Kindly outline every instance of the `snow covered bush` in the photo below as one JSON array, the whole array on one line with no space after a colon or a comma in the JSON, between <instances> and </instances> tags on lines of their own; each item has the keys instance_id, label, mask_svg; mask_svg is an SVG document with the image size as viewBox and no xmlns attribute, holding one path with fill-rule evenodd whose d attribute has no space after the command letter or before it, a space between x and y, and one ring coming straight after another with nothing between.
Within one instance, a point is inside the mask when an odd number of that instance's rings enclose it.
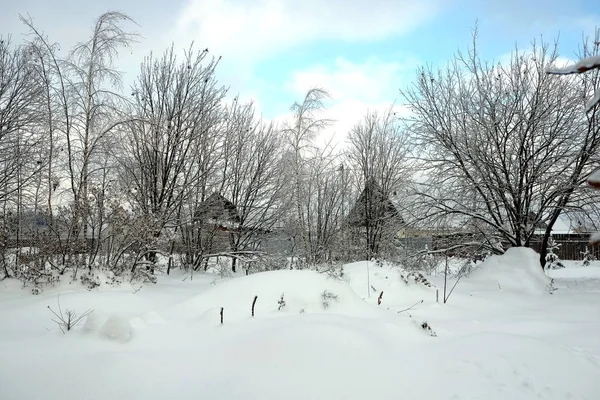
<instances>
[{"instance_id":1,"label":"snow covered bush","mask_svg":"<svg viewBox=\"0 0 600 400\"><path fill-rule=\"evenodd\" d=\"M405 271L406 270L420 271L428 275L430 275L437 270L442 260L440 255L438 255L430 252L427 244L424 249L416 254L412 255L407 255L404 257L402 257L401 263L404 267Z\"/></svg>"},{"instance_id":2,"label":"snow covered bush","mask_svg":"<svg viewBox=\"0 0 600 400\"><path fill-rule=\"evenodd\" d=\"M32 286L31 292L35 295L40 294L44 287L53 285L60 280L60 274L47 268L40 268L34 265L22 265L14 271L14 277L23 283L23 288Z\"/></svg>"},{"instance_id":3,"label":"snow covered bush","mask_svg":"<svg viewBox=\"0 0 600 400\"><path fill-rule=\"evenodd\" d=\"M582 263L583 266L589 266L591 262L591 261L595 260L595 259L594 255L590 252L588 247L587 246L584 252L582 252L581 251L583 260Z\"/></svg>"},{"instance_id":4,"label":"snow covered bush","mask_svg":"<svg viewBox=\"0 0 600 400\"><path fill-rule=\"evenodd\" d=\"M286 304L285 300L284 299L284 293L282 293L279 300L278 301L278 310L280 311L285 308Z\"/></svg>"},{"instance_id":5,"label":"snow covered bush","mask_svg":"<svg viewBox=\"0 0 600 400\"><path fill-rule=\"evenodd\" d=\"M279 255L270 255L267 254L263 255L257 256L250 260L246 261L246 273L249 274L268 271L273 271L285 269L287 268L289 263L286 257Z\"/></svg>"},{"instance_id":6,"label":"snow covered bush","mask_svg":"<svg viewBox=\"0 0 600 400\"><path fill-rule=\"evenodd\" d=\"M427 287L432 287L432 285L425 277L422 273L414 271L409 271L409 272L401 274L400 276L403 282L408 285L411 282L418 284L421 284Z\"/></svg>"},{"instance_id":7,"label":"snow covered bush","mask_svg":"<svg viewBox=\"0 0 600 400\"><path fill-rule=\"evenodd\" d=\"M325 289L321 296L322 300L322 304L325 310L330 306L331 301L338 301L338 295L335 294L326 290Z\"/></svg>"},{"instance_id":8,"label":"snow covered bush","mask_svg":"<svg viewBox=\"0 0 600 400\"><path fill-rule=\"evenodd\" d=\"M144 268L138 268L134 270L134 271L131 275L131 281L139 281L145 283L151 283L156 284L157 282L157 278L152 271Z\"/></svg>"},{"instance_id":9,"label":"snow covered bush","mask_svg":"<svg viewBox=\"0 0 600 400\"><path fill-rule=\"evenodd\" d=\"M214 267L219 277L223 279L232 277L233 275L231 264L229 259L224 259L221 257L217 257L216 265Z\"/></svg>"},{"instance_id":10,"label":"snow covered bush","mask_svg":"<svg viewBox=\"0 0 600 400\"><path fill-rule=\"evenodd\" d=\"M437 335L435 331L434 331L428 323L427 321L423 321L421 325L421 328L431 336L434 337L438 336Z\"/></svg>"},{"instance_id":11,"label":"snow covered bush","mask_svg":"<svg viewBox=\"0 0 600 400\"><path fill-rule=\"evenodd\" d=\"M546 269L557 269L565 267L561 260L555 252L560 248L560 244L555 242L551 235L548 242L548 247L546 257Z\"/></svg>"},{"instance_id":12,"label":"snow covered bush","mask_svg":"<svg viewBox=\"0 0 600 400\"><path fill-rule=\"evenodd\" d=\"M98 276L91 273L92 272L88 272L81 275L80 280L83 286L84 285L88 290L92 290L100 286L99 278Z\"/></svg>"},{"instance_id":13,"label":"snow covered bush","mask_svg":"<svg viewBox=\"0 0 600 400\"><path fill-rule=\"evenodd\" d=\"M554 278L552 278L546 287L548 293L553 294L554 294L555 291L558 290L555 286L554 283Z\"/></svg>"},{"instance_id":14,"label":"snow covered bush","mask_svg":"<svg viewBox=\"0 0 600 400\"><path fill-rule=\"evenodd\" d=\"M316 271L328 275L328 277L339 280L344 279L344 269L343 264L339 263L329 263L323 266L316 266Z\"/></svg>"}]
</instances>

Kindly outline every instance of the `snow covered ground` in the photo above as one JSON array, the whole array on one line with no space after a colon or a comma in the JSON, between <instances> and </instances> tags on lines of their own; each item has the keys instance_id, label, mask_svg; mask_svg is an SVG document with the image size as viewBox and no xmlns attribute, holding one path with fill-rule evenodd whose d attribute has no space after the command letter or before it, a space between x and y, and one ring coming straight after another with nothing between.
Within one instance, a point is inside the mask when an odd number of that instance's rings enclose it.
<instances>
[{"instance_id":1,"label":"snow covered ground","mask_svg":"<svg viewBox=\"0 0 600 400\"><path fill-rule=\"evenodd\" d=\"M572 262L568 269L552 271L553 284L536 265L537 255L526 249L513 249L501 257L492 257L457 285L447 304L442 304L443 276L426 277L433 287L417 283L397 269L365 262L348 264L342 281L311 271L279 271L225 279L208 274L195 275L193 281L183 275L160 276L158 285L105 287L90 291L65 283L33 297L14 280L0 282L0 400L167 399L600 399L600 265L584 267ZM59 292L62 309L95 310L74 330L63 334L53 321L47 305L56 310ZM253 297L257 296L254 318L250 316ZM421 327L425 321L437 336ZM221 306L224 310L224 324L220 323ZM286 305L279 309L282 294ZM376 304L383 290L381 305ZM418 303L413 309L397 313ZM441 302L436 304L436 290Z\"/></svg>"}]
</instances>

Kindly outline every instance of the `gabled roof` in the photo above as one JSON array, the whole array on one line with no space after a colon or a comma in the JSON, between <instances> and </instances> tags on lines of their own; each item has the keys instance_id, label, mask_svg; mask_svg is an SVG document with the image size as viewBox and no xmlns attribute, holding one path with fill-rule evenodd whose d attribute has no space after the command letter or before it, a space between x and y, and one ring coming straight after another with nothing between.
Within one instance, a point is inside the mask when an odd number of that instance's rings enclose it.
<instances>
[{"instance_id":1,"label":"gabled roof","mask_svg":"<svg viewBox=\"0 0 600 400\"><path fill-rule=\"evenodd\" d=\"M212 220L219 221L223 223L240 223L240 217L234 204L219 193L213 192L204 202L200 203L194 215L194 219L201 222Z\"/></svg>"},{"instance_id":2,"label":"gabled roof","mask_svg":"<svg viewBox=\"0 0 600 400\"><path fill-rule=\"evenodd\" d=\"M367 220L369 217L373 220L385 219L390 221L394 220L398 223L405 223L399 212L380 186L373 179L368 182L354 205L347 216L347 223L351 225L363 227L367 225Z\"/></svg>"}]
</instances>

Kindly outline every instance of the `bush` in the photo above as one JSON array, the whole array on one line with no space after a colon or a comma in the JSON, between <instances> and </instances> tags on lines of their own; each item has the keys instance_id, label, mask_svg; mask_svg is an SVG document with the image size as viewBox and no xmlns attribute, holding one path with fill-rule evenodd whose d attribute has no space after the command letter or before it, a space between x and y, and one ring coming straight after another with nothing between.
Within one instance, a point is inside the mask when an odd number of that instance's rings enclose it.
<instances>
[{"instance_id":1,"label":"bush","mask_svg":"<svg viewBox=\"0 0 600 400\"><path fill-rule=\"evenodd\" d=\"M335 294L327 291L325 289L321 296L322 300L322 304L324 308L325 309L326 309L330 306L330 302L333 300L334 301L338 301L338 295Z\"/></svg>"},{"instance_id":2,"label":"bush","mask_svg":"<svg viewBox=\"0 0 600 400\"><path fill-rule=\"evenodd\" d=\"M558 256L555 252L560 248L560 245L554 241L551 235L548 242L548 248L547 253L545 258L546 264L546 269L553 269L566 268L562 262Z\"/></svg>"},{"instance_id":3,"label":"bush","mask_svg":"<svg viewBox=\"0 0 600 400\"><path fill-rule=\"evenodd\" d=\"M60 303L60 299L59 295L57 299L58 307L58 312L54 310L49 306L47 307L55 317L51 320L56 323L64 334L71 330L90 314L92 310L88 310L81 314L76 313L73 309L68 309L63 313Z\"/></svg>"}]
</instances>

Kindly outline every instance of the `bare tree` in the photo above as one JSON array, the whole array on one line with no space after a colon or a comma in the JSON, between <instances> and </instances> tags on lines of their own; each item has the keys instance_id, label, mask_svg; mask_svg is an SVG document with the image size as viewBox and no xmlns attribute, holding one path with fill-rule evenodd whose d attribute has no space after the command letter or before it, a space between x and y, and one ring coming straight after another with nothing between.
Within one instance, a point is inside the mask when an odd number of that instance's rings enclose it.
<instances>
[{"instance_id":1,"label":"bare tree","mask_svg":"<svg viewBox=\"0 0 600 400\"><path fill-rule=\"evenodd\" d=\"M101 148L100 144L114 131L115 127L124 122L123 106L124 98L114 90L122 87L121 73L114 67L114 62L120 48L129 46L137 39L137 35L129 32L122 28L122 22L134 22L131 18L122 13L112 11L101 15L96 21L91 38L75 46L65 64L68 69L70 97L66 106L70 109L71 118L65 129L68 161L67 163L74 203L75 218L82 226L75 225L75 238L81 229L86 239L89 207L89 182L94 171L93 166L95 157L106 157L96 153Z\"/></svg>"},{"instance_id":2,"label":"bare tree","mask_svg":"<svg viewBox=\"0 0 600 400\"><path fill-rule=\"evenodd\" d=\"M26 47L13 46L9 39L0 38L0 194L0 202L5 200L14 193L20 190L35 177L36 171L40 169L36 152L40 138L35 129L39 119L38 109L41 92L30 53Z\"/></svg>"},{"instance_id":3,"label":"bare tree","mask_svg":"<svg viewBox=\"0 0 600 400\"><path fill-rule=\"evenodd\" d=\"M278 221L281 213L281 201L285 181L280 171L282 142L280 133L273 124L267 124L260 120L256 120L253 103L240 104L236 99L228 109L226 134L222 148L222 162L220 170L223 175L221 191L235 206L238 218L237 232L230 234L230 245L232 256L232 270L236 271L236 253L240 251L252 251L260 248L260 243L266 232L270 231Z\"/></svg>"},{"instance_id":4,"label":"bare tree","mask_svg":"<svg viewBox=\"0 0 600 400\"><path fill-rule=\"evenodd\" d=\"M51 44L45 36L35 28L31 19L20 16L20 20L30 31L30 38L27 43L28 50L32 54L41 92L40 113L42 117L39 122L47 132L44 138L44 144L46 148L46 174L45 179L47 223L52 225L53 205L53 195L60 183L60 178L56 175L54 170L56 154L57 128L56 121L61 112L60 104L66 104L66 101L61 101L66 94L65 83L59 61L56 56L57 44ZM41 190L41 178L39 184ZM68 113L64 116L68 117Z\"/></svg>"},{"instance_id":5,"label":"bare tree","mask_svg":"<svg viewBox=\"0 0 600 400\"><path fill-rule=\"evenodd\" d=\"M589 73L581 79L584 89L584 94L592 93L591 97L586 104L585 110L588 115L588 128L598 125L598 105L600 101L600 30L596 28L594 40L592 41L585 39L582 50L581 59L575 64L564 67L548 67L545 73L563 75L578 74ZM587 182L596 189L600 187L600 173L598 170L589 176ZM596 233L590 237L590 244L596 244L600 243L600 234Z\"/></svg>"},{"instance_id":6,"label":"bare tree","mask_svg":"<svg viewBox=\"0 0 600 400\"><path fill-rule=\"evenodd\" d=\"M380 245L386 231L391 235L387 235L387 245L395 234L403 220L396 207L392 204L390 199L399 189L410 181L412 174L409 155L410 143L408 133L402 129L400 122L390 107L382 116L375 112L368 113L362 122L358 123L351 131L348 137L349 145L347 156L350 164L354 166L357 177L357 182L362 192L349 216L351 224L364 228L366 241L365 257L369 259L379 254Z\"/></svg>"},{"instance_id":7,"label":"bare tree","mask_svg":"<svg viewBox=\"0 0 600 400\"><path fill-rule=\"evenodd\" d=\"M140 75L133 89L135 104L128 132L123 138L123 153L120 159L122 168L121 179L137 212L144 216L150 226L149 237L143 239L147 258L151 262L155 261L156 250L154 243L168 226L175 230L183 224L191 224L197 205L206 198L206 182L216 163L219 138L218 129L222 119L221 101L227 91L222 87L218 87L214 74L219 59L209 59L207 50L197 51L190 47L180 62L171 46L160 59L155 59L152 55L146 58L141 67Z\"/></svg>"},{"instance_id":8,"label":"bare tree","mask_svg":"<svg viewBox=\"0 0 600 400\"><path fill-rule=\"evenodd\" d=\"M480 59L475 42L467 55L461 53L443 70L420 69L418 79L413 88L403 92L415 115L411 128L418 138L421 165L427 176L424 190L419 191L419 197L429 207L425 218L449 218L455 226L468 227L485 241L490 249L500 251L507 246L531 246L536 230L545 230L540 260L544 264L548 237L560 213L573 202L589 171L592 156L600 147L600 135L596 116L582 117L583 93L570 82L550 79L545 73L545 68L557 58L556 47L534 43L531 53L525 54L515 51L507 65L485 63Z\"/></svg>"},{"instance_id":9,"label":"bare tree","mask_svg":"<svg viewBox=\"0 0 600 400\"><path fill-rule=\"evenodd\" d=\"M42 150L40 131L36 129L40 118L39 107L41 96L38 79L30 52L26 46L13 46L9 40L0 37L0 205L2 213L2 222L0 226L0 259L6 276L10 275L5 255L8 245L8 239L16 240L17 255L15 262L19 263L22 228L24 197L32 184L35 186L39 172L43 167L44 159L39 157Z\"/></svg>"},{"instance_id":10,"label":"bare tree","mask_svg":"<svg viewBox=\"0 0 600 400\"><path fill-rule=\"evenodd\" d=\"M331 261L335 258L345 258L347 254L342 254L337 248L340 244L340 237L344 223L345 200L349 197L348 193L350 189L350 177L344 174L344 169L340 166L341 156L336 156L331 153L331 149L327 146L315 153L307 163L306 197L304 199L303 209L308 227L308 243L313 263L320 263Z\"/></svg>"},{"instance_id":11,"label":"bare tree","mask_svg":"<svg viewBox=\"0 0 600 400\"><path fill-rule=\"evenodd\" d=\"M313 140L317 134L331 123L328 119L322 118L319 114L325 110L325 100L329 98L328 92L320 88L312 88L306 94L301 104L297 102L292 105L293 120L285 129L286 137L291 150L291 163L289 172L293 183L292 196L292 201L296 214L298 229L300 233L305 257L308 263L312 263L314 258L309 241L309 230L307 217L303 209L305 200L309 194L307 190L307 184L310 180L305 161L309 158L310 151L314 150Z\"/></svg>"},{"instance_id":12,"label":"bare tree","mask_svg":"<svg viewBox=\"0 0 600 400\"><path fill-rule=\"evenodd\" d=\"M115 61L120 49L128 46L137 39L137 35L122 28L123 23L133 22L126 14L111 11L101 15L96 21L90 39L76 45L65 60L57 56L57 47L35 28L31 19L20 18L30 30L32 38L28 44L37 61L40 79L44 94L42 107L45 111L45 121L49 130L48 142L49 146L47 177L48 189L48 214L53 217L52 194L59 187L61 177L66 177L72 203L63 255L63 264L67 254L74 250L74 246L81 247L76 241L86 240L88 235L90 203L90 185L96 174L101 181L104 172L103 161L108 156L102 152L117 127L125 121L124 106L126 100L118 92L121 88L121 73L115 68ZM50 218L52 228L58 241L62 241L65 232L59 231L59 224L54 224L54 218ZM55 151L59 146L63 150L60 161ZM89 256L85 263L89 265L92 260Z\"/></svg>"}]
</instances>

